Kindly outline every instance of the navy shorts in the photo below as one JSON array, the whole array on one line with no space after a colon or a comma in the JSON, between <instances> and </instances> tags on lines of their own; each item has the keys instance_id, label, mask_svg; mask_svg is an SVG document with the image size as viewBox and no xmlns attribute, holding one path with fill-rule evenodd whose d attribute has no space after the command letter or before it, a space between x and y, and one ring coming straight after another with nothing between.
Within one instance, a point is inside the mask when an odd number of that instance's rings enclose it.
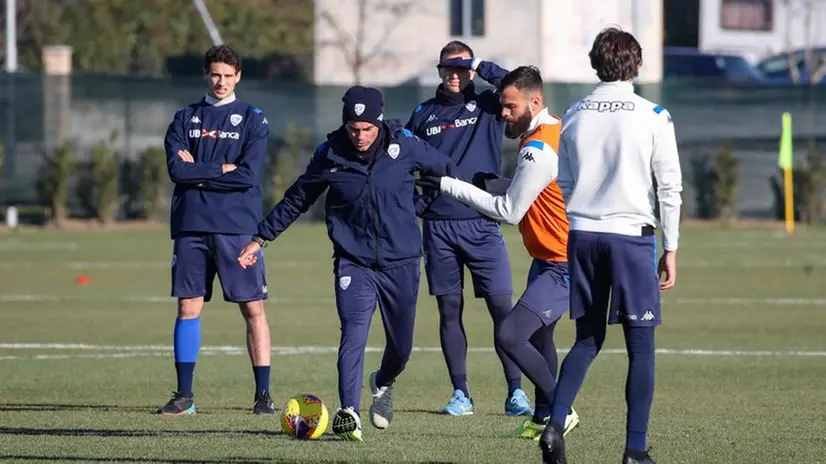
<instances>
[{"instance_id":1,"label":"navy shorts","mask_svg":"<svg viewBox=\"0 0 826 464\"><path fill-rule=\"evenodd\" d=\"M608 324L622 323L631 326L655 326L661 324L659 280L657 270L657 244L655 235L633 236L571 230L569 236L568 251L571 292L571 319L577 319L584 316L604 319L607 313Z\"/></svg>"},{"instance_id":2,"label":"navy shorts","mask_svg":"<svg viewBox=\"0 0 826 464\"><path fill-rule=\"evenodd\" d=\"M438 296L462 291L464 287L464 265L470 271L474 289L474 295L478 298L493 295L504 295L511 294L513 290L511 270L505 240L497 223L487 219L481 218L466 220L423 220L423 238L425 257L425 270L430 294Z\"/></svg>"},{"instance_id":3,"label":"navy shorts","mask_svg":"<svg viewBox=\"0 0 826 464\"><path fill-rule=\"evenodd\" d=\"M256 264L243 270L237 261L240 250L250 242L252 235L194 234L180 234L174 240L174 244L171 271L172 279L172 296L178 298L189 298L204 297L205 301L211 301L214 278L217 272L225 301L238 303L267 299L267 288L263 255L263 249Z\"/></svg>"},{"instance_id":4,"label":"navy shorts","mask_svg":"<svg viewBox=\"0 0 826 464\"><path fill-rule=\"evenodd\" d=\"M564 262L547 262L534 259L529 270L526 289L519 300L519 304L525 306L542 319L543 323L548 326L557 321L569 308L569 292L568 265Z\"/></svg>"}]
</instances>

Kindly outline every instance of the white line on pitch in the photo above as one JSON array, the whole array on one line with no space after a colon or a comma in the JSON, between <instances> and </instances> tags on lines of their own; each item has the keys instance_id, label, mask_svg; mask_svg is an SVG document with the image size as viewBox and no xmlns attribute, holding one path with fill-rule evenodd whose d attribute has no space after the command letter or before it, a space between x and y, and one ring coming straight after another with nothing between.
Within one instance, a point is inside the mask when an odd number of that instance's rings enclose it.
<instances>
[{"instance_id":1,"label":"white line on pitch","mask_svg":"<svg viewBox=\"0 0 826 464\"><path fill-rule=\"evenodd\" d=\"M729 297L710 297L706 298L694 297L686 297L672 298L666 297L663 301L665 305L673 304L684 305L765 305L788 306L826 306L826 298L785 298L781 297L763 298ZM142 303L174 304L174 298L165 296L132 296L112 297L85 295L54 295L32 294L6 294L0 296L0 303L7 302L61 302L68 301ZM332 298L319 297L315 298L289 298L271 297L267 300L267 304L332 304L336 301Z\"/></svg>"},{"instance_id":2,"label":"white line on pitch","mask_svg":"<svg viewBox=\"0 0 826 464\"><path fill-rule=\"evenodd\" d=\"M729 297L711 297L709 298L684 298L664 299L664 304L674 303L679 304L694 305L698 304L721 305L779 305L783 306L788 305L819 306L826 305L826 298L751 298Z\"/></svg>"},{"instance_id":3,"label":"white line on pitch","mask_svg":"<svg viewBox=\"0 0 826 464\"><path fill-rule=\"evenodd\" d=\"M167 296L135 296L113 297L86 295L54 295L32 294L8 294L4 295L0 295L0 303L7 302L62 302L69 301L92 302L151 303L175 304L175 298ZM334 298L288 298L270 297L267 301L268 304L310 304L321 303L325 304L334 303Z\"/></svg>"},{"instance_id":4,"label":"white line on pitch","mask_svg":"<svg viewBox=\"0 0 826 464\"><path fill-rule=\"evenodd\" d=\"M50 242L46 241L42 242L35 241L13 240L0 240L0 251L31 251L38 250L61 251L76 251L78 243L74 242Z\"/></svg>"},{"instance_id":5,"label":"white line on pitch","mask_svg":"<svg viewBox=\"0 0 826 464\"><path fill-rule=\"evenodd\" d=\"M157 356L169 356L173 351L173 347L161 345L127 346L73 344L0 343L0 349L12 350L21 349L65 350L87 350L110 351L109 353L79 354L53 354L0 356L0 360L29 359L39 360L58 359L102 359ZM662 348L655 351L660 355L703 356L729 357L742 356L786 357L826 357L826 351L778 350L722 350L700 349L676 349ZM294 347L272 347L272 354L278 356L290 356L308 354L332 354L337 353L338 348L334 346L298 346ZM246 355L246 348L239 346L205 346L200 349L204 355ZM413 347L414 352L438 353L442 350L438 347ZM492 347L470 347L467 351L475 353L490 353L494 351ZM626 354L625 349L603 349L600 353L611 354ZM367 347L364 352L379 353L384 349L380 347ZM559 354L565 354L569 350L559 349Z\"/></svg>"},{"instance_id":6,"label":"white line on pitch","mask_svg":"<svg viewBox=\"0 0 826 464\"><path fill-rule=\"evenodd\" d=\"M25 269L53 268L57 267L75 270L141 270L164 269L170 268L170 261L164 261L66 261L60 262L17 261L13 262L6 262L0 263L0 269L14 270ZM298 268L317 267L319 263L311 260L305 261L282 261L274 260L266 263L268 268Z\"/></svg>"}]
</instances>

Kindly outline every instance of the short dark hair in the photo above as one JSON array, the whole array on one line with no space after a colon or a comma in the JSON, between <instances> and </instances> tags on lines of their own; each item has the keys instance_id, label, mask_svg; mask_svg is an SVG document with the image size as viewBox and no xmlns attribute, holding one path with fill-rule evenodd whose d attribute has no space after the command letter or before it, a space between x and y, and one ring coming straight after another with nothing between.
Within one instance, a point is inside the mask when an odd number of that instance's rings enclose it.
<instances>
[{"instance_id":1,"label":"short dark hair","mask_svg":"<svg viewBox=\"0 0 826 464\"><path fill-rule=\"evenodd\" d=\"M595 39L589 55L591 67L595 70L599 79L604 82L623 81L629 81L637 77L642 61L642 47L633 35L616 27L610 27L601 31Z\"/></svg>"},{"instance_id":2,"label":"short dark hair","mask_svg":"<svg viewBox=\"0 0 826 464\"><path fill-rule=\"evenodd\" d=\"M538 68L534 66L520 66L508 73L501 81L499 87L500 92L506 88L512 86L521 91L543 91L543 79Z\"/></svg>"},{"instance_id":3,"label":"short dark hair","mask_svg":"<svg viewBox=\"0 0 826 464\"><path fill-rule=\"evenodd\" d=\"M228 45L222 44L220 45L214 45L209 48L205 54L204 59L204 70L208 72L212 63L223 63L234 67L237 73L242 70L242 60L240 55Z\"/></svg>"},{"instance_id":4,"label":"short dark hair","mask_svg":"<svg viewBox=\"0 0 826 464\"><path fill-rule=\"evenodd\" d=\"M439 61L442 61L446 56L451 55L455 55L466 52L472 57L474 56L473 52L470 46L463 42L458 40L453 40L445 45L441 50L439 57Z\"/></svg>"}]
</instances>

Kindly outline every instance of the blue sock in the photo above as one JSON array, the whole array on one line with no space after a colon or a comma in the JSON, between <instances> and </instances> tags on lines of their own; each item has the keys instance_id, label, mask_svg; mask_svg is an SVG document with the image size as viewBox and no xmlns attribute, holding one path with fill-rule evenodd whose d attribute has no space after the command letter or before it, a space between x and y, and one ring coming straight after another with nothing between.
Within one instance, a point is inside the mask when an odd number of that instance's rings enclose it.
<instances>
[{"instance_id":1,"label":"blue sock","mask_svg":"<svg viewBox=\"0 0 826 464\"><path fill-rule=\"evenodd\" d=\"M563 428L576 396L583 382L589 367L600 350L604 342L606 333L606 323L604 315L592 318L587 315L576 320L576 341L568 354L563 361L558 378L552 409L552 421Z\"/></svg>"},{"instance_id":2,"label":"blue sock","mask_svg":"<svg viewBox=\"0 0 826 464\"><path fill-rule=\"evenodd\" d=\"M256 388L256 394L263 392L269 392L270 384L270 374L271 370L270 366L253 366Z\"/></svg>"},{"instance_id":3,"label":"blue sock","mask_svg":"<svg viewBox=\"0 0 826 464\"><path fill-rule=\"evenodd\" d=\"M192 396L193 392L193 381L194 369L201 341L201 329L200 318L188 319L183 319L177 318L174 330L174 356L178 381L178 392L187 396Z\"/></svg>"},{"instance_id":4,"label":"blue sock","mask_svg":"<svg viewBox=\"0 0 826 464\"><path fill-rule=\"evenodd\" d=\"M508 390L508 398L512 397L514 393L517 389L521 389L522 387L521 377L517 378L510 378L506 379Z\"/></svg>"},{"instance_id":5,"label":"blue sock","mask_svg":"<svg viewBox=\"0 0 826 464\"><path fill-rule=\"evenodd\" d=\"M469 397L466 372L466 365L467 343L465 331L462 323L463 303L463 296L461 292L436 296L440 319L440 342L443 354L454 390L461 390Z\"/></svg>"},{"instance_id":6,"label":"blue sock","mask_svg":"<svg viewBox=\"0 0 826 464\"><path fill-rule=\"evenodd\" d=\"M451 375L451 380L454 390L460 390L464 393L467 398L470 398L469 390L467 382L467 377L465 373L460 375Z\"/></svg>"},{"instance_id":7,"label":"blue sock","mask_svg":"<svg viewBox=\"0 0 826 464\"><path fill-rule=\"evenodd\" d=\"M646 440L651 406L653 398L655 378L654 372L655 362L654 327L624 327L629 363L625 392L627 407L626 448L631 450L646 451Z\"/></svg>"},{"instance_id":8,"label":"blue sock","mask_svg":"<svg viewBox=\"0 0 826 464\"><path fill-rule=\"evenodd\" d=\"M193 395L193 382L195 363L177 363L175 364L177 376L177 392L185 396L192 397Z\"/></svg>"},{"instance_id":9,"label":"blue sock","mask_svg":"<svg viewBox=\"0 0 826 464\"><path fill-rule=\"evenodd\" d=\"M522 373L519 367L513 359L507 355L500 345L495 340L494 345L497 355L502 363L508 391L508 398L512 397L514 393L517 389L522 389ZM512 295L506 294L504 295L490 295L485 298L488 309L494 323L494 331L508 317L513 308Z\"/></svg>"}]
</instances>

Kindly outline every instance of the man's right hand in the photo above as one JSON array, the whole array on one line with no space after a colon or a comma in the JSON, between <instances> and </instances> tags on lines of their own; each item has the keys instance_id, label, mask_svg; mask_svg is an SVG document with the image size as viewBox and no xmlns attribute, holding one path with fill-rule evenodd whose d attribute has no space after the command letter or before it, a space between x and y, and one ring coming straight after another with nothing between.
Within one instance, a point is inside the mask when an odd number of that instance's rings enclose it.
<instances>
[{"instance_id":1,"label":"man's right hand","mask_svg":"<svg viewBox=\"0 0 826 464\"><path fill-rule=\"evenodd\" d=\"M189 163L194 163L195 161L193 156L189 151L184 149L185 150L179 150L177 154L184 162ZM222 174L227 174L225 173L231 172L237 169L237 166L233 164L222 164Z\"/></svg>"},{"instance_id":2,"label":"man's right hand","mask_svg":"<svg viewBox=\"0 0 826 464\"><path fill-rule=\"evenodd\" d=\"M659 261L658 268L658 274L660 279L662 279L664 275L665 279L660 282L660 291L665 291L675 286L676 282L676 251L664 251L664 252Z\"/></svg>"}]
</instances>

